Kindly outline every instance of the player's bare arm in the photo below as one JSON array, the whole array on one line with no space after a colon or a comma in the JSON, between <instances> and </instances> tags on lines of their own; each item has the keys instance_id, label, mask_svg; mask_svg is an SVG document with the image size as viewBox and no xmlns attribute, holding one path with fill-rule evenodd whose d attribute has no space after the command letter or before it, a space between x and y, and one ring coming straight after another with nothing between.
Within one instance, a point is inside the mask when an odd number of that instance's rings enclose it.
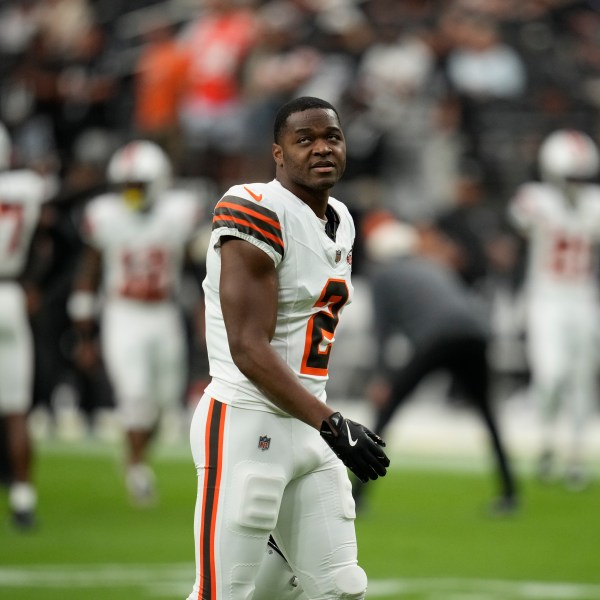
<instances>
[{"instance_id":1,"label":"player's bare arm","mask_svg":"<svg viewBox=\"0 0 600 600\"><path fill-rule=\"evenodd\" d=\"M220 286L221 305L231 353L236 366L272 400L279 408L319 430L323 438L342 461L364 482L385 475L389 460L382 449L385 444L381 438L360 424L344 418L339 412L335 412L305 389L288 366L272 348L270 343L274 333L277 313L278 288L276 271L272 260L262 251L246 241L235 238L223 238L221 253L222 260Z\"/></svg>"},{"instance_id":2,"label":"player's bare arm","mask_svg":"<svg viewBox=\"0 0 600 600\"><path fill-rule=\"evenodd\" d=\"M40 218L31 240L28 256L24 269L19 279L26 295L27 309L29 315L35 314L41 307L42 301L41 287L52 267L55 251L55 247L52 230L56 216L53 208L48 205L43 205L40 212Z\"/></svg>"},{"instance_id":3,"label":"player's bare arm","mask_svg":"<svg viewBox=\"0 0 600 600\"><path fill-rule=\"evenodd\" d=\"M262 251L244 240L226 237L222 239L220 293L222 310L232 357L237 367L281 409L317 429L334 411L304 388L290 368L273 349L270 343L274 333L277 314L278 288L276 269L271 258Z\"/></svg>"},{"instance_id":4,"label":"player's bare arm","mask_svg":"<svg viewBox=\"0 0 600 600\"><path fill-rule=\"evenodd\" d=\"M90 292L95 292L99 284L102 267L102 257L100 251L93 247L88 245L83 251L76 276L76 289L83 290Z\"/></svg>"}]
</instances>

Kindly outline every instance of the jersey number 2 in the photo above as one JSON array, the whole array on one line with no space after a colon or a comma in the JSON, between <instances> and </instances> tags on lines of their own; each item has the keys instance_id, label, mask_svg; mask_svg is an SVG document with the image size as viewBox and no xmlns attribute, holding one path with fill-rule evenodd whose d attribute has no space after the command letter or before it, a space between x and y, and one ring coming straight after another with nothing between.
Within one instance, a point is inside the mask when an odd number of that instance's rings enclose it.
<instances>
[{"instance_id":1,"label":"jersey number 2","mask_svg":"<svg viewBox=\"0 0 600 600\"><path fill-rule=\"evenodd\" d=\"M327 376L328 372L328 364L335 331L339 320L339 312L347 302L349 298L349 291L345 281L338 279L329 279L322 291L319 299L313 307L321 309L311 316L308 322L305 341L305 347L300 372L304 374Z\"/></svg>"}]
</instances>

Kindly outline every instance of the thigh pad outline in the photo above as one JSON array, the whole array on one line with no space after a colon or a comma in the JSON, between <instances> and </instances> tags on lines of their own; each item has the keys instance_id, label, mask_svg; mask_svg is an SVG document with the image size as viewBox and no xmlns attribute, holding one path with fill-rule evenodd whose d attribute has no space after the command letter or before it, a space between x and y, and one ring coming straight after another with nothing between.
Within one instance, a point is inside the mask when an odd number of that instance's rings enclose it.
<instances>
[{"instance_id":1,"label":"thigh pad outline","mask_svg":"<svg viewBox=\"0 0 600 600\"><path fill-rule=\"evenodd\" d=\"M234 477L238 493L234 501L237 505L234 512L235 524L241 527L262 531L270 531L274 529L277 523L281 502L286 482L282 469L274 465L254 462L245 462L236 467Z\"/></svg>"}]
</instances>

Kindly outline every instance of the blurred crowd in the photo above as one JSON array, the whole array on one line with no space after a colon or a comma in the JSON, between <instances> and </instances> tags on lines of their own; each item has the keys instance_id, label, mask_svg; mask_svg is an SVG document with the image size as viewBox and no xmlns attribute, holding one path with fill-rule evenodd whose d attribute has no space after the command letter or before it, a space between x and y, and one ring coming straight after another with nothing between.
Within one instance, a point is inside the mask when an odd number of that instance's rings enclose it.
<instances>
[{"instance_id":1,"label":"blurred crowd","mask_svg":"<svg viewBox=\"0 0 600 600\"><path fill-rule=\"evenodd\" d=\"M597 130L600 58L597 37L600 15L594 0L403 0L190 0L109 2L101 0L3 1L0 8L1 101L0 120L12 129L21 162L57 173L65 196L92 184L92 170L103 163L115 146L133 137L153 138L166 147L181 176L213 178L221 189L240 179L270 177L271 116L279 103L297 94L325 97L340 109L347 130L350 162L346 180L355 192L346 200L359 208L382 202L411 218L420 218L455 201L457 175L476 166L488 202L501 204L517 183L530 176L537 145L545 133L567 124L593 133Z\"/></svg>"},{"instance_id":2,"label":"blurred crowd","mask_svg":"<svg viewBox=\"0 0 600 600\"><path fill-rule=\"evenodd\" d=\"M520 184L537 176L537 149L548 133L560 128L576 128L600 140L600 3L591 0L27 0L0 1L0 119L12 136L15 165L42 173L54 186L54 258L43 285L43 308L33 316L37 356L35 404L47 404L69 371L70 328L65 308L81 244L77 229L84 204L106 186L106 164L115 150L130 140L143 138L158 143L172 160L179 183L196 191L204 201L206 221L219 195L233 183L273 178L271 122L278 107L293 96L310 95L325 98L338 107L347 136L348 171L334 194L347 203L359 224L354 267L358 282L370 265L364 257L360 226L366 217L382 209L419 228L423 239L474 291L492 301L498 334L510 332L524 265L523 243L507 221L507 202ZM184 298L190 325L192 379L207 377L197 286ZM89 410L111 402L107 384L101 375L80 397ZM497 344L494 366L510 370L527 368L511 346L505 354ZM202 280L201 257L188 275L193 282ZM332 393L349 394L348 390L332 381Z\"/></svg>"}]
</instances>

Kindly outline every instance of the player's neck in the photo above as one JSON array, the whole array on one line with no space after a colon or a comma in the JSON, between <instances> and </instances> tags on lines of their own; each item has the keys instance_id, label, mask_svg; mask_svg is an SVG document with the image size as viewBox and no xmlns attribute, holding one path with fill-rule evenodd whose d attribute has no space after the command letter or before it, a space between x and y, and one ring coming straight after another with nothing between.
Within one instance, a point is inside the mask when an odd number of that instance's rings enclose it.
<instances>
[{"instance_id":1,"label":"player's neck","mask_svg":"<svg viewBox=\"0 0 600 600\"><path fill-rule=\"evenodd\" d=\"M317 198L319 199L310 198L306 199L299 196L301 200L305 202L318 218L322 220L326 220L326 211L328 204L329 195L328 194L323 198Z\"/></svg>"},{"instance_id":2,"label":"player's neck","mask_svg":"<svg viewBox=\"0 0 600 600\"><path fill-rule=\"evenodd\" d=\"M307 205L315 213L318 218L322 219L326 219L326 211L329 199L329 188L321 190L310 188L296 184L279 180L282 186L287 189Z\"/></svg>"}]
</instances>

